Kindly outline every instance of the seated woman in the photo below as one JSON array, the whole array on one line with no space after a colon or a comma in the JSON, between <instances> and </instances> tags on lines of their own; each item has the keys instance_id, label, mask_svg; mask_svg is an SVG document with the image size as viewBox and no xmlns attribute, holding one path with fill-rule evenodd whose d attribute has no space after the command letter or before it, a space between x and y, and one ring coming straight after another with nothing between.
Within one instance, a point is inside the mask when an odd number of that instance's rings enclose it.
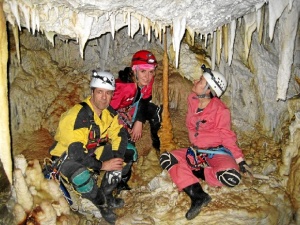
<instances>
[{"instance_id":1,"label":"seated woman","mask_svg":"<svg viewBox=\"0 0 300 225\"><path fill-rule=\"evenodd\" d=\"M225 185L229 187L233 187L239 184L241 179L241 173L251 172L246 163L242 151L236 144L236 135L231 129L231 123L230 112L226 105L218 98L224 93L227 86L227 82L224 76L220 73L216 71L212 71L203 65L204 74L198 80L194 81L194 85L192 88L192 92L188 97L188 110L186 118L186 125L188 129L189 137L192 147L175 150L161 154L160 161L162 168L167 170L170 175L172 180L176 185L180 191L184 190L191 199L191 206L186 214L186 218L190 220L196 217L200 212L201 208L205 206L211 201L211 197L203 191L198 178L205 180L210 186L220 186Z\"/></svg>"}]
</instances>

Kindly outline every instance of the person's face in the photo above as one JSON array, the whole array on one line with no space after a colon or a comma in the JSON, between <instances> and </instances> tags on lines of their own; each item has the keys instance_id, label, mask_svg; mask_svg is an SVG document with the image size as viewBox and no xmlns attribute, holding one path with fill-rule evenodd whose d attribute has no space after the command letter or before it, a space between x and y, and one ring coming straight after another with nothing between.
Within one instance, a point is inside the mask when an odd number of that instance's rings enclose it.
<instances>
[{"instance_id":1,"label":"person's face","mask_svg":"<svg viewBox=\"0 0 300 225\"><path fill-rule=\"evenodd\" d=\"M204 77L205 76L201 76L200 79L194 80L194 86L192 87L192 91L198 95L204 94L203 93L204 89L205 89L207 82ZM208 89L205 94L209 93L209 89Z\"/></svg>"},{"instance_id":2,"label":"person's face","mask_svg":"<svg viewBox=\"0 0 300 225\"><path fill-rule=\"evenodd\" d=\"M95 88L92 92L91 102L98 112L100 112L109 106L111 100L113 95L113 92L114 91L101 88Z\"/></svg>"},{"instance_id":3,"label":"person's face","mask_svg":"<svg viewBox=\"0 0 300 225\"><path fill-rule=\"evenodd\" d=\"M138 80L137 81L139 86L144 86L148 85L155 75L155 70L154 68L152 69L140 69L136 71Z\"/></svg>"}]
</instances>

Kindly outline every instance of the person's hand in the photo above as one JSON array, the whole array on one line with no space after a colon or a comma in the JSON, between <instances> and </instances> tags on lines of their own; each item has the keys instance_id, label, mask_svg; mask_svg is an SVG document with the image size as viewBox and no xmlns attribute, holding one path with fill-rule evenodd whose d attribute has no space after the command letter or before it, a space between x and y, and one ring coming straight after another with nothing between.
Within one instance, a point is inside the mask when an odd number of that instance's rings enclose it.
<instances>
[{"instance_id":1,"label":"person's hand","mask_svg":"<svg viewBox=\"0 0 300 225\"><path fill-rule=\"evenodd\" d=\"M252 170L248 164L243 160L244 161L242 161L238 164L239 166L240 171L244 174L248 174L251 178L253 176L252 174Z\"/></svg>"},{"instance_id":2,"label":"person's hand","mask_svg":"<svg viewBox=\"0 0 300 225\"><path fill-rule=\"evenodd\" d=\"M108 171L122 170L124 160L121 158L112 158L112 159L105 161L102 162L102 165L101 170Z\"/></svg>"},{"instance_id":3,"label":"person's hand","mask_svg":"<svg viewBox=\"0 0 300 225\"><path fill-rule=\"evenodd\" d=\"M137 121L135 122L130 134L131 134L131 140L134 142L138 141L142 136L142 133L143 123L139 121Z\"/></svg>"}]
</instances>

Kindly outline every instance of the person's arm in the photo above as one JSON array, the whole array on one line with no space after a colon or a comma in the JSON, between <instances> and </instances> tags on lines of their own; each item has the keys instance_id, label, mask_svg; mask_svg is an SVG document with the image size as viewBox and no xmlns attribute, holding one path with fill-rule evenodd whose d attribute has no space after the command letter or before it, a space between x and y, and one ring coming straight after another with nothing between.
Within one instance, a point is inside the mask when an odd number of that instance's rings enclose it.
<instances>
[{"instance_id":1,"label":"person's arm","mask_svg":"<svg viewBox=\"0 0 300 225\"><path fill-rule=\"evenodd\" d=\"M195 128L196 126L197 125L193 124L191 119L193 116L195 112L195 108L196 108L198 104L198 100L193 98L194 94L193 93L189 95L188 98L187 103L188 101L188 106L186 118L186 126L188 130L188 134L190 142L193 144L195 144L198 137L196 134L196 132L197 132Z\"/></svg>"},{"instance_id":2,"label":"person's arm","mask_svg":"<svg viewBox=\"0 0 300 225\"><path fill-rule=\"evenodd\" d=\"M149 102L151 101L152 97L151 95L149 98L145 99L141 98L138 104L137 112L136 114L135 121L140 121L141 123L145 123L146 121L146 116Z\"/></svg>"},{"instance_id":3,"label":"person's arm","mask_svg":"<svg viewBox=\"0 0 300 225\"><path fill-rule=\"evenodd\" d=\"M228 108L224 108L226 109L221 109L217 112L216 121L217 129L219 129L220 133L220 137L222 141L223 146L231 151L237 163L239 163L244 160L244 156L241 149L237 146L237 140L236 135L231 129L231 119L230 112Z\"/></svg>"}]
</instances>

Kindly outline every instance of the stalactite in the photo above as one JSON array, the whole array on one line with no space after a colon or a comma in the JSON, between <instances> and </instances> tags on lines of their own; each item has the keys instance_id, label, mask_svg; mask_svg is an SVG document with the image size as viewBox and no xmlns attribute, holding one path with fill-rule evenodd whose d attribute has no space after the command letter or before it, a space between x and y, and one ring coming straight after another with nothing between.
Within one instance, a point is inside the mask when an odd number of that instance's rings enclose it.
<instances>
[{"instance_id":1,"label":"stalactite","mask_svg":"<svg viewBox=\"0 0 300 225\"><path fill-rule=\"evenodd\" d=\"M9 1L9 2L11 9L12 12L15 17L17 23L20 31L21 31L20 16L19 17L18 4L16 1L17 0L12 0L14 1Z\"/></svg>"},{"instance_id":2,"label":"stalactite","mask_svg":"<svg viewBox=\"0 0 300 225\"><path fill-rule=\"evenodd\" d=\"M213 32L212 34L213 36L212 45L211 60L212 58L211 63L211 67L214 71L216 59L216 54L217 42L216 44L217 40L217 37L216 32Z\"/></svg>"},{"instance_id":3,"label":"stalactite","mask_svg":"<svg viewBox=\"0 0 300 225\"><path fill-rule=\"evenodd\" d=\"M149 43L151 40L151 36L152 32L151 25L149 25L148 35L148 39ZM150 21L149 22L150 24Z\"/></svg>"},{"instance_id":4,"label":"stalactite","mask_svg":"<svg viewBox=\"0 0 300 225\"><path fill-rule=\"evenodd\" d=\"M222 41L222 34L221 29L223 28L218 28L216 31L216 40L217 38L216 45L216 62L218 66L220 63L221 57Z\"/></svg>"},{"instance_id":5,"label":"stalactite","mask_svg":"<svg viewBox=\"0 0 300 225\"><path fill-rule=\"evenodd\" d=\"M162 125L160 131L159 129L159 134L161 143L160 152L167 151L178 148L176 146L176 145L173 140L173 131L172 124L170 119L169 106L169 63L167 51L167 36L165 31L164 36L164 46L163 67L163 104L162 121Z\"/></svg>"},{"instance_id":6,"label":"stalactite","mask_svg":"<svg viewBox=\"0 0 300 225\"><path fill-rule=\"evenodd\" d=\"M257 28L258 38L260 45L262 42L263 32L264 28L263 30L264 21L265 11L263 4L261 7L257 9Z\"/></svg>"},{"instance_id":7,"label":"stalactite","mask_svg":"<svg viewBox=\"0 0 300 225\"><path fill-rule=\"evenodd\" d=\"M245 26L245 37L244 42L245 56L245 60L247 61L249 54L251 44L252 36L252 35L256 28L256 17L255 13L250 13L244 16Z\"/></svg>"},{"instance_id":8,"label":"stalactite","mask_svg":"<svg viewBox=\"0 0 300 225\"><path fill-rule=\"evenodd\" d=\"M0 1L0 57L0 80L2 85L0 85L0 105L3 107L0 111L0 134L1 132L0 139L0 143L1 149L0 154L0 158L3 164L3 167L10 183L12 184L12 167L11 148L10 150L11 143L10 139L9 118L9 113L8 94L8 90L7 83L8 85L7 74L8 52L8 43L6 27L6 21L3 9L3 3L4 2Z\"/></svg>"},{"instance_id":9,"label":"stalactite","mask_svg":"<svg viewBox=\"0 0 300 225\"><path fill-rule=\"evenodd\" d=\"M223 43L224 47L224 53L225 61L228 62L228 43L229 45L228 40L228 25L224 25L222 31L223 31L223 35L222 35L224 39Z\"/></svg>"},{"instance_id":10,"label":"stalactite","mask_svg":"<svg viewBox=\"0 0 300 225\"><path fill-rule=\"evenodd\" d=\"M54 32L49 32L45 31L45 35L48 41L50 41L53 47L54 47L54 36L57 34Z\"/></svg>"},{"instance_id":11,"label":"stalactite","mask_svg":"<svg viewBox=\"0 0 300 225\"><path fill-rule=\"evenodd\" d=\"M186 28L188 32L191 37L191 42L192 40L191 44L193 47L194 44L195 34L194 30L189 27Z\"/></svg>"},{"instance_id":12,"label":"stalactite","mask_svg":"<svg viewBox=\"0 0 300 225\"><path fill-rule=\"evenodd\" d=\"M291 76L291 72L293 61L293 52L295 45L295 41L297 30L298 19L300 14L299 9L300 5L300 1L294 1L295 5L289 13L287 7L284 13L283 13L279 29L280 50L279 59L279 66L277 74L277 100L286 100L286 93L288 88L289 82Z\"/></svg>"},{"instance_id":13,"label":"stalactite","mask_svg":"<svg viewBox=\"0 0 300 225\"><path fill-rule=\"evenodd\" d=\"M233 56L234 44L235 37L236 31L236 20L232 20L230 24L230 31L229 46L229 52L228 65L231 65Z\"/></svg>"},{"instance_id":14,"label":"stalactite","mask_svg":"<svg viewBox=\"0 0 300 225\"><path fill-rule=\"evenodd\" d=\"M128 28L127 26L128 36L132 37L131 36L131 14L129 11L127 14L127 22Z\"/></svg>"},{"instance_id":15,"label":"stalactite","mask_svg":"<svg viewBox=\"0 0 300 225\"><path fill-rule=\"evenodd\" d=\"M162 25L163 24L159 23L159 36L160 40L159 38L160 42L162 42Z\"/></svg>"},{"instance_id":16,"label":"stalactite","mask_svg":"<svg viewBox=\"0 0 300 225\"><path fill-rule=\"evenodd\" d=\"M87 41L90 35L92 24L94 20L94 18L86 15L87 14L82 13L78 13L76 17L76 21L75 25L74 30L77 35L77 36L79 39L80 54L83 59L84 56L84 48Z\"/></svg>"},{"instance_id":17,"label":"stalactite","mask_svg":"<svg viewBox=\"0 0 300 225\"><path fill-rule=\"evenodd\" d=\"M19 34L18 27L16 26L12 26L13 33L15 42L16 50L18 61L19 65L21 63L20 54L20 45Z\"/></svg>"},{"instance_id":18,"label":"stalactite","mask_svg":"<svg viewBox=\"0 0 300 225\"><path fill-rule=\"evenodd\" d=\"M283 0L279 1L273 0L269 0L269 34L270 40L273 40L273 36L276 22L278 18L279 18L286 7L288 5L289 1L290 0ZM297 2L296 0L295 2Z\"/></svg>"},{"instance_id":19,"label":"stalactite","mask_svg":"<svg viewBox=\"0 0 300 225\"><path fill-rule=\"evenodd\" d=\"M173 34L172 38L173 44L173 48L176 54L176 68L178 68L179 58L180 44L183 36L185 32L186 24L186 19L185 17L179 18L181 17L178 17L173 20Z\"/></svg>"},{"instance_id":20,"label":"stalactite","mask_svg":"<svg viewBox=\"0 0 300 225\"><path fill-rule=\"evenodd\" d=\"M208 34L205 34L204 38L205 40L205 48L207 48Z\"/></svg>"},{"instance_id":21,"label":"stalactite","mask_svg":"<svg viewBox=\"0 0 300 225\"><path fill-rule=\"evenodd\" d=\"M114 40L115 32L115 28L116 16L113 12L110 16L111 30L112 37Z\"/></svg>"},{"instance_id":22,"label":"stalactite","mask_svg":"<svg viewBox=\"0 0 300 225\"><path fill-rule=\"evenodd\" d=\"M31 7L30 19L31 17L31 31L34 36L36 29L36 10L35 5L32 9Z\"/></svg>"},{"instance_id":23,"label":"stalactite","mask_svg":"<svg viewBox=\"0 0 300 225\"><path fill-rule=\"evenodd\" d=\"M19 5L21 10L22 10L24 17L27 30L30 32L30 12L29 8L25 5L23 4L21 4Z\"/></svg>"}]
</instances>

